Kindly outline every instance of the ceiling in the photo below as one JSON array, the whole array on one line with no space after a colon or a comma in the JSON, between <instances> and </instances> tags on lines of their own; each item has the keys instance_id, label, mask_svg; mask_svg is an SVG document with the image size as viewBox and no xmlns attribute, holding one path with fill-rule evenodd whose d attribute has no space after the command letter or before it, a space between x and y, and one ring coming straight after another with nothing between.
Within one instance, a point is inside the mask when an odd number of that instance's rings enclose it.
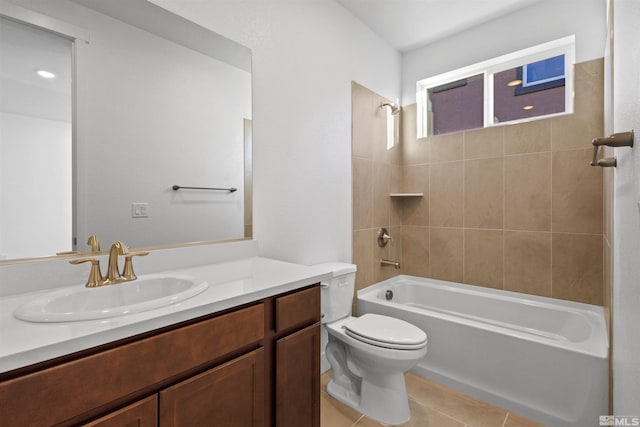
<instances>
[{"instance_id":1,"label":"ceiling","mask_svg":"<svg viewBox=\"0 0 640 427\"><path fill-rule=\"evenodd\" d=\"M396 49L402 52L414 49L459 32L531 5L542 0L336 0Z\"/></svg>"}]
</instances>

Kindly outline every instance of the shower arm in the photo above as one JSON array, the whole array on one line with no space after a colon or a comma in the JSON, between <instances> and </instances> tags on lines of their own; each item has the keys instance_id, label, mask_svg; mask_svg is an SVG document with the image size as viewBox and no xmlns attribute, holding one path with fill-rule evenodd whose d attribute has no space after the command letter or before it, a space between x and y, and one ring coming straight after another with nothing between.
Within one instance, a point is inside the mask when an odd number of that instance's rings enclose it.
<instances>
[{"instance_id":1,"label":"shower arm","mask_svg":"<svg viewBox=\"0 0 640 427\"><path fill-rule=\"evenodd\" d=\"M384 102L382 103L381 103L379 108L383 109L381 108L389 107L392 115L397 115L400 111L401 109L397 104L388 102Z\"/></svg>"}]
</instances>

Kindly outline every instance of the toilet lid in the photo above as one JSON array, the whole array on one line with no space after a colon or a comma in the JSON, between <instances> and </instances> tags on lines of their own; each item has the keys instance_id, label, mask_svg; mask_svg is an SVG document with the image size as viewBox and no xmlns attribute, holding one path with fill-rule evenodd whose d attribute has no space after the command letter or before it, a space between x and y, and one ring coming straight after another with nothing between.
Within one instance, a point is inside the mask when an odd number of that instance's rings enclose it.
<instances>
[{"instance_id":1,"label":"toilet lid","mask_svg":"<svg viewBox=\"0 0 640 427\"><path fill-rule=\"evenodd\" d=\"M424 347L427 341L427 337L424 331L414 325L402 320L386 316L369 313L359 317L345 325L345 332L351 337L370 344L388 348L399 349L418 349Z\"/></svg>"}]
</instances>

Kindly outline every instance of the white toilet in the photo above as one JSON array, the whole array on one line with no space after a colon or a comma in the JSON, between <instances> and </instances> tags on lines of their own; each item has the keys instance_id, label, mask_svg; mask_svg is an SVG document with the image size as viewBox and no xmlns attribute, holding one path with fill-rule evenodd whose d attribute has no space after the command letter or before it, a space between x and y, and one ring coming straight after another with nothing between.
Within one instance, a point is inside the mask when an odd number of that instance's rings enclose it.
<instances>
[{"instance_id":1,"label":"white toilet","mask_svg":"<svg viewBox=\"0 0 640 427\"><path fill-rule=\"evenodd\" d=\"M328 343L325 350L326 356L332 369L332 378L327 387L328 393L336 399L360 412L371 419L388 424L402 424L410 419L410 415L404 377L404 373L417 364L427 351L427 336L421 329L403 320L375 314L366 314L360 317L352 317L352 302L355 286L356 265L339 263L322 264L325 269L333 272L333 278L322 283L321 295L322 321L328 332Z\"/></svg>"}]
</instances>

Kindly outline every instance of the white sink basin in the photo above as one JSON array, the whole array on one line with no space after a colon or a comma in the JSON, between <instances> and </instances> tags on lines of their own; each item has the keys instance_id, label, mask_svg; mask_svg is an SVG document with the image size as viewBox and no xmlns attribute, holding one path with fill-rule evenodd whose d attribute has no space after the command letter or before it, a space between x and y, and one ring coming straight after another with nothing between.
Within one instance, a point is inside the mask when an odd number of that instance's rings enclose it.
<instances>
[{"instance_id":1,"label":"white sink basin","mask_svg":"<svg viewBox=\"0 0 640 427\"><path fill-rule=\"evenodd\" d=\"M93 288L88 288L84 286L75 286L48 293L28 302L17 308L14 314L18 319L34 322L66 322L109 318L153 309L176 303L192 297L206 290L208 286L208 282L198 281L189 276L174 275L170 276L160 275L144 275L133 281Z\"/></svg>"}]
</instances>

